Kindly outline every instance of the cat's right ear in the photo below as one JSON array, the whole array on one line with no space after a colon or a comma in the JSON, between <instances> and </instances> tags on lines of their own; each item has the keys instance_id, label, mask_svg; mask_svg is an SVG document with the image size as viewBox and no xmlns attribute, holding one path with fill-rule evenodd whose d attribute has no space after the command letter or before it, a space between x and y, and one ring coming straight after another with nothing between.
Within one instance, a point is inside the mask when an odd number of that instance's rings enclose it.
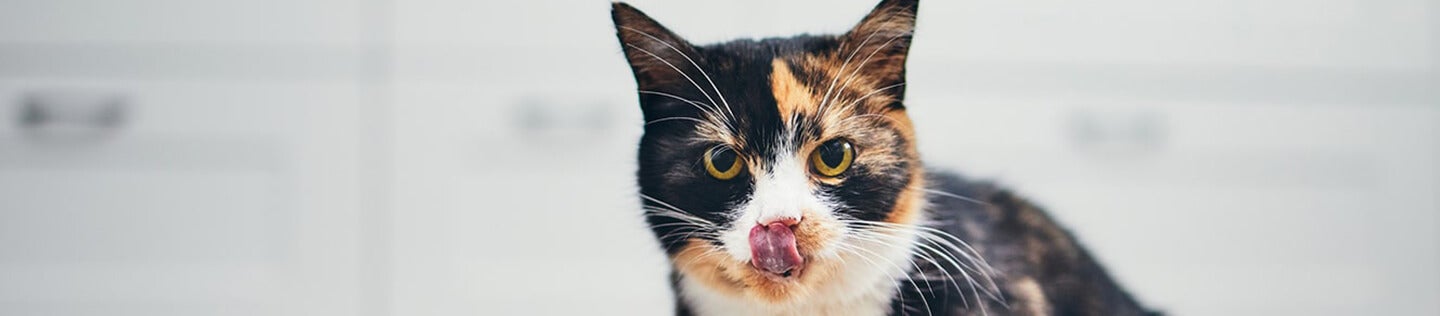
<instances>
[{"instance_id":1,"label":"cat's right ear","mask_svg":"<svg viewBox=\"0 0 1440 316\"><path fill-rule=\"evenodd\" d=\"M614 2L612 6L612 16L619 40L641 90L651 90L686 79L684 71L693 72L696 66L692 57L697 55L696 48L639 10L622 2Z\"/></svg>"}]
</instances>

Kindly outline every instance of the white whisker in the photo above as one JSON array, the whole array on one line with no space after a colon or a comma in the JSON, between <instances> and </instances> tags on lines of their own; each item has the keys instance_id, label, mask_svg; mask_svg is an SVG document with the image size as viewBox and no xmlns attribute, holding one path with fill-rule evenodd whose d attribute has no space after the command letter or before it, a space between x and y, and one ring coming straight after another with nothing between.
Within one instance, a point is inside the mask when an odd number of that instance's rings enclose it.
<instances>
[{"instance_id":1,"label":"white whisker","mask_svg":"<svg viewBox=\"0 0 1440 316\"><path fill-rule=\"evenodd\" d=\"M730 106L723 96L723 95L708 74L695 61L682 51L665 41L661 40L654 36L640 30L628 27L621 26L621 28L636 32L664 45L683 57L693 66L697 69L708 82L714 91L717 97L719 97L724 104L726 111L730 113L730 117L734 118L733 111L730 110ZM711 102L713 105L714 101L712 98Z\"/></svg>"},{"instance_id":2,"label":"white whisker","mask_svg":"<svg viewBox=\"0 0 1440 316\"><path fill-rule=\"evenodd\" d=\"M938 268L944 274L945 280L950 281L957 291L963 292L951 274L937 261L931 256L919 250L923 248L912 248L911 253L921 257ZM898 239L898 237L889 235L875 233L864 230L854 230L858 236L871 236L871 238L887 238ZM937 250L933 250L933 248L926 247L936 254L946 258L953 264L957 264L952 257L945 253ZM921 275L925 276L922 270Z\"/></svg>"},{"instance_id":3,"label":"white whisker","mask_svg":"<svg viewBox=\"0 0 1440 316\"><path fill-rule=\"evenodd\" d=\"M831 94L836 84L843 75L846 67L852 59L870 40L874 35L878 34L880 30L876 30L870 34L859 44L855 48L842 64L829 85L826 92L822 97L821 103L817 112L823 112L829 102ZM841 52L843 50L844 41L841 44Z\"/></svg>"},{"instance_id":4,"label":"white whisker","mask_svg":"<svg viewBox=\"0 0 1440 316\"><path fill-rule=\"evenodd\" d=\"M919 239L911 242L915 247L935 253L956 269L965 279L966 283L976 290L974 294L978 300L981 293L1008 308L1008 303L1000 294L998 285L994 281L994 268L975 250L962 240L946 232L930 227L883 222L876 222L850 219L841 221L847 224L862 225L871 229L894 232L903 231L911 231L916 232ZM969 271L974 271L982 277L987 284L981 285L970 275ZM889 237L889 235L871 233L869 236ZM982 313L986 313L985 306L979 303ZM964 261L971 261L974 265L964 263ZM952 284L959 285L951 278ZM958 260L957 255L966 260Z\"/></svg>"},{"instance_id":5,"label":"white whisker","mask_svg":"<svg viewBox=\"0 0 1440 316\"><path fill-rule=\"evenodd\" d=\"M923 296L924 292L920 290L918 286L915 282L908 274L904 272L904 269L898 266L893 262L880 255L862 247L857 245L851 245L844 242L837 244L842 249L847 249L858 257L870 263L887 276L891 280L898 280L883 267L871 260L864 254L855 251L863 251L875 256L877 260L883 261L900 272L904 278L908 281L921 296L922 302L927 307L927 315L933 315L929 310L928 300ZM896 283L897 291L900 285Z\"/></svg>"},{"instance_id":6,"label":"white whisker","mask_svg":"<svg viewBox=\"0 0 1440 316\"><path fill-rule=\"evenodd\" d=\"M711 123L706 121L690 117L666 117L668 118L663 118L649 121L644 123L644 125L648 125L667 121L678 120L683 120L692 121L701 124L706 124Z\"/></svg>"},{"instance_id":7,"label":"white whisker","mask_svg":"<svg viewBox=\"0 0 1440 316\"><path fill-rule=\"evenodd\" d=\"M666 60L653 53L638 46L628 43L624 43L625 45L640 51L659 61L668 66L679 74L692 84L692 86L704 94L711 104L715 104L716 103L703 88L686 73ZM730 120L724 120L727 122ZM733 126L731 126L732 130Z\"/></svg>"},{"instance_id":8,"label":"white whisker","mask_svg":"<svg viewBox=\"0 0 1440 316\"><path fill-rule=\"evenodd\" d=\"M892 37L884 43L876 47L852 72L851 74L840 87L840 91L844 91L855 78L857 78L860 72L869 61L880 51L891 44L895 40L910 35L907 33L903 33ZM838 99L839 95L837 92L836 96ZM823 108L820 110L823 112Z\"/></svg>"},{"instance_id":9,"label":"white whisker","mask_svg":"<svg viewBox=\"0 0 1440 316\"><path fill-rule=\"evenodd\" d=\"M986 206L990 206L990 204L976 199L963 196L958 194L936 190L930 189L924 189L926 192L948 197L959 199L965 201L974 203Z\"/></svg>"},{"instance_id":10,"label":"white whisker","mask_svg":"<svg viewBox=\"0 0 1440 316\"><path fill-rule=\"evenodd\" d=\"M636 90L642 94L648 94L664 96L688 103L704 114L716 116L723 116L723 113L716 113L720 109L714 105L688 99L671 94L652 90ZM701 105L705 105L710 108L701 107Z\"/></svg>"},{"instance_id":11,"label":"white whisker","mask_svg":"<svg viewBox=\"0 0 1440 316\"><path fill-rule=\"evenodd\" d=\"M884 229L915 229L919 231L921 238L940 246L952 249L955 253L976 264L976 266L962 265L975 271L985 278L990 288L976 286L977 290L982 290L986 295L1008 307L1006 301L1003 296L999 295L999 287L994 281L994 268L972 247L967 243L948 233L934 228L919 226L880 222L859 221L855 223L873 225L872 227L886 227ZM955 243L963 244L963 249ZM961 266L956 268L962 268L961 273L965 272Z\"/></svg>"}]
</instances>

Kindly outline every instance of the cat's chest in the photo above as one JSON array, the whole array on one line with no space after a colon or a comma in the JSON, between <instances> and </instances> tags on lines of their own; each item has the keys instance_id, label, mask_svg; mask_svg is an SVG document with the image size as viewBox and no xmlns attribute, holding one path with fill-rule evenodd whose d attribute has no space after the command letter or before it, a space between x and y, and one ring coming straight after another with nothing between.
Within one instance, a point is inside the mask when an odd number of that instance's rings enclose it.
<instances>
[{"instance_id":1,"label":"cat's chest","mask_svg":"<svg viewBox=\"0 0 1440 316\"><path fill-rule=\"evenodd\" d=\"M680 293L683 297L682 301L693 315L707 316L712 315L836 315L871 316L888 314L891 308L890 303L896 293L893 287L881 285L834 289L845 291L847 295L827 295L815 296L819 299L780 305L767 304L743 298L720 294L697 284L682 281L680 283Z\"/></svg>"}]
</instances>

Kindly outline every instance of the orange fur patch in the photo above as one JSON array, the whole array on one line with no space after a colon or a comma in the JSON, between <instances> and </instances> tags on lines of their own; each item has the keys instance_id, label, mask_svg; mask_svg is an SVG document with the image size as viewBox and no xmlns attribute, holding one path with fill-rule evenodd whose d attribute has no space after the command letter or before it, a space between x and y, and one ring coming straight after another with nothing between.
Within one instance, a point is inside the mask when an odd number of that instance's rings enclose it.
<instances>
[{"instance_id":1,"label":"orange fur patch","mask_svg":"<svg viewBox=\"0 0 1440 316\"><path fill-rule=\"evenodd\" d=\"M1012 300L1017 303L1015 307L1026 312L1031 315L1047 315L1051 314L1051 309L1048 303L1048 300L1042 288L1037 281L1029 277L1024 277L1009 283L1012 290Z\"/></svg>"},{"instance_id":2,"label":"orange fur patch","mask_svg":"<svg viewBox=\"0 0 1440 316\"><path fill-rule=\"evenodd\" d=\"M728 255L710 245L706 241L696 238L691 238L687 243L672 259L677 269L681 271L684 277L698 281L710 288L729 295L742 295L743 284L728 277L729 271L735 268Z\"/></svg>"},{"instance_id":3,"label":"orange fur patch","mask_svg":"<svg viewBox=\"0 0 1440 316\"><path fill-rule=\"evenodd\" d=\"M791 71L788 63L781 59L773 59L772 64L772 72L770 78L773 95L776 101L780 116L787 124L794 124L789 120L798 115L805 115L813 111L817 98L811 93L811 89L799 81Z\"/></svg>"},{"instance_id":4,"label":"orange fur patch","mask_svg":"<svg viewBox=\"0 0 1440 316\"><path fill-rule=\"evenodd\" d=\"M898 136L906 140L910 147L903 149L905 155L911 159L910 171L911 178L905 189L897 197L897 202L886 220L887 222L909 224L914 222L924 206L924 189L925 185L924 176L925 172L918 160L918 151L915 145L915 136L912 124L904 110L896 110L884 114L894 122L895 129L899 132Z\"/></svg>"},{"instance_id":5,"label":"orange fur patch","mask_svg":"<svg viewBox=\"0 0 1440 316\"><path fill-rule=\"evenodd\" d=\"M925 195L923 189L925 187L923 173L912 175L910 183L906 187L901 193L897 195L896 202L893 208L885 220L886 222L909 225L914 224L917 220L925 204L923 200Z\"/></svg>"}]
</instances>

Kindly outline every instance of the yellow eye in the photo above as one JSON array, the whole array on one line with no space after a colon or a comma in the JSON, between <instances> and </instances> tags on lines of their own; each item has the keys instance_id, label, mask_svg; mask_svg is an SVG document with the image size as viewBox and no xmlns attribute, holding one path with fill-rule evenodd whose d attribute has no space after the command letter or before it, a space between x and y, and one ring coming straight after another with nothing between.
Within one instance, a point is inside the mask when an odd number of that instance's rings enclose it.
<instances>
[{"instance_id":1,"label":"yellow eye","mask_svg":"<svg viewBox=\"0 0 1440 316\"><path fill-rule=\"evenodd\" d=\"M818 174L829 177L833 177L838 176L850 168L854 158L854 150L852 146L848 141L838 139L828 141L817 148L812 152L810 159L814 169Z\"/></svg>"},{"instance_id":2,"label":"yellow eye","mask_svg":"<svg viewBox=\"0 0 1440 316\"><path fill-rule=\"evenodd\" d=\"M737 176L741 170L741 160L734 150L726 147L717 147L709 149L705 154L704 159L706 169L711 176L720 180L728 180Z\"/></svg>"}]
</instances>

